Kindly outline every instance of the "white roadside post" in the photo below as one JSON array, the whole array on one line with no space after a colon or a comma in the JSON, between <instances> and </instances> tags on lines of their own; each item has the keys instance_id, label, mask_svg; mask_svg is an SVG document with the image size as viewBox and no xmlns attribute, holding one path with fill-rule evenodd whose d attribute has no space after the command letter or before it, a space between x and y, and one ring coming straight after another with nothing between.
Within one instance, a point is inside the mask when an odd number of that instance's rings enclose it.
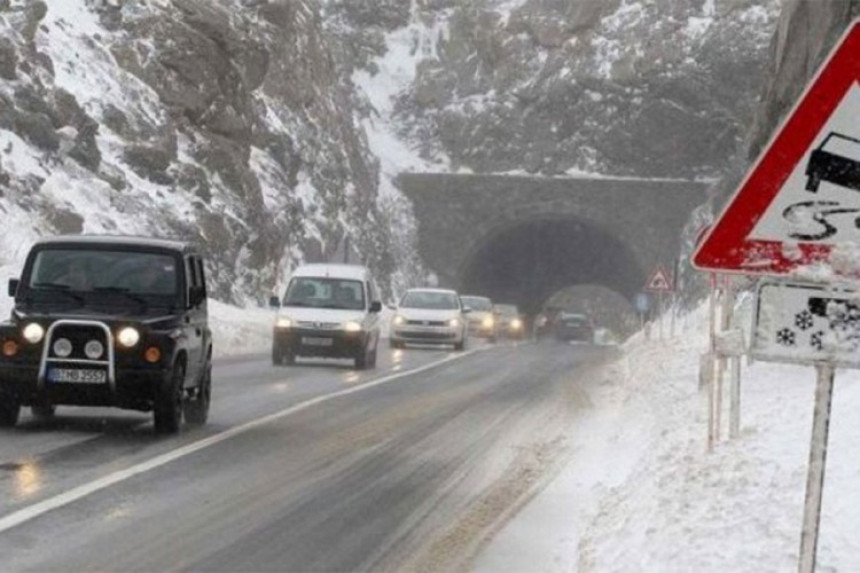
<instances>
[{"instance_id":1,"label":"white roadside post","mask_svg":"<svg viewBox=\"0 0 860 573\"><path fill-rule=\"evenodd\" d=\"M744 332L739 328L731 328L717 335L716 344L717 353L723 360L727 360L730 365L730 408L729 437L734 439L738 437L740 429L740 362L745 351Z\"/></svg>"},{"instance_id":2,"label":"white roadside post","mask_svg":"<svg viewBox=\"0 0 860 573\"><path fill-rule=\"evenodd\" d=\"M799 564L799 573L813 573L815 568L822 502L829 429L834 385L835 369L832 364L824 363L816 365L817 379L813 422L805 500Z\"/></svg>"}]
</instances>

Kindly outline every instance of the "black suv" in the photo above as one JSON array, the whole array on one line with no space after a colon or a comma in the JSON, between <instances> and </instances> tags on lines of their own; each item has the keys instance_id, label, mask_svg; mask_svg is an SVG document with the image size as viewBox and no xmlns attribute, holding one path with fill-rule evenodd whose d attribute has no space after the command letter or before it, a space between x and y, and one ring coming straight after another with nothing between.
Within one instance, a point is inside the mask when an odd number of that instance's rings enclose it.
<instances>
[{"instance_id":1,"label":"black suv","mask_svg":"<svg viewBox=\"0 0 860 573\"><path fill-rule=\"evenodd\" d=\"M56 405L109 406L153 412L156 432L173 434L179 430L183 416L188 423L205 424L211 397L211 369L212 341L208 321L206 287L202 257L190 246L181 242L146 238L98 236L67 236L43 239L34 245L27 258L21 279L9 281L9 295L16 299L10 320L0 323L0 426L10 427L17 423L21 406L29 406L36 417L52 417Z\"/></svg>"}]
</instances>

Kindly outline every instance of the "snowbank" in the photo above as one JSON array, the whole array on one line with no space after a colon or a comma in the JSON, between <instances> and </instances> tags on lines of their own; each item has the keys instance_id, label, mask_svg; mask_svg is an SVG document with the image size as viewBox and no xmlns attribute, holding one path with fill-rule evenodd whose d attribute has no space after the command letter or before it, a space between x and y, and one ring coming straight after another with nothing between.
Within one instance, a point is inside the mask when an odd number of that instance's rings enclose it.
<instances>
[{"instance_id":1,"label":"snowbank","mask_svg":"<svg viewBox=\"0 0 860 573\"><path fill-rule=\"evenodd\" d=\"M712 453L706 453L706 394L698 390L698 357L706 342L706 315L704 307L685 320L678 338L664 342L634 338L625 347L625 357L605 372L590 391L593 406L571 431L580 442L574 459L559 477L499 535L478 563L478 569L549 571L690 571L739 572L785 571L796 570L814 394L813 368L759 363L743 367L742 436L734 442L722 441ZM860 496L854 495L860 479L860 460L853 447L860 430L860 376L855 372L838 370L819 547L820 570L860 571Z\"/></svg>"}]
</instances>

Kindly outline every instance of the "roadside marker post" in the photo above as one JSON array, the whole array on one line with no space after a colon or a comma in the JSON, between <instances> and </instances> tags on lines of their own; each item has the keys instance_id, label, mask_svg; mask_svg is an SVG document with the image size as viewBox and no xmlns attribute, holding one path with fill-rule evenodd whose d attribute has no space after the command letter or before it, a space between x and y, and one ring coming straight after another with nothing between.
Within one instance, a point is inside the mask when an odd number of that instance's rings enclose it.
<instances>
[{"instance_id":1,"label":"roadside marker post","mask_svg":"<svg viewBox=\"0 0 860 573\"><path fill-rule=\"evenodd\" d=\"M658 294L658 306L659 336L660 340L664 340L663 320L663 316L665 312L664 297L665 293L674 291L673 282L663 266L659 265L653 270L645 284L645 291Z\"/></svg>"},{"instance_id":2,"label":"roadside marker post","mask_svg":"<svg viewBox=\"0 0 860 573\"><path fill-rule=\"evenodd\" d=\"M693 255L692 263L698 270L778 277L759 282L749 356L758 360L814 365L817 381L798 569L799 573L811 573L815 570L835 372L836 367L860 368L860 306L856 284L860 274L860 225L856 225L860 208L860 62L860 19L852 22L807 87ZM786 281L785 276L813 276L811 283Z\"/></svg>"}]
</instances>

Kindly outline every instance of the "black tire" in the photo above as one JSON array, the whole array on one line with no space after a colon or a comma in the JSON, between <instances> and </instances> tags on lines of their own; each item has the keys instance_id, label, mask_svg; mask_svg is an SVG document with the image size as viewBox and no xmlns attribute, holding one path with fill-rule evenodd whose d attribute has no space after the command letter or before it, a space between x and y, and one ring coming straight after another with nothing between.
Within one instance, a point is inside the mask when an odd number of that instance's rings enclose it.
<instances>
[{"instance_id":1,"label":"black tire","mask_svg":"<svg viewBox=\"0 0 860 573\"><path fill-rule=\"evenodd\" d=\"M206 424L211 402L211 364L207 364L204 375L202 377L194 399L189 399L184 402L184 414L186 423L199 426Z\"/></svg>"},{"instance_id":2,"label":"black tire","mask_svg":"<svg viewBox=\"0 0 860 573\"><path fill-rule=\"evenodd\" d=\"M368 352L366 347L362 347L359 352L354 358L354 368L357 370L362 370L366 369L369 361L368 358Z\"/></svg>"},{"instance_id":3,"label":"black tire","mask_svg":"<svg viewBox=\"0 0 860 573\"><path fill-rule=\"evenodd\" d=\"M277 347L273 347L272 354L272 361L274 366L286 365L289 366L295 365L296 357L294 353L290 350Z\"/></svg>"},{"instance_id":4,"label":"black tire","mask_svg":"<svg viewBox=\"0 0 860 573\"><path fill-rule=\"evenodd\" d=\"M34 417L41 420L50 420L55 416L56 408L53 404L47 403L42 403L44 404L31 405L31 412Z\"/></svg>"},{"instance_id":5,"label":"black tire","mask_svg":"<svg viewBox=\"0 0 860 573\"><path fill-rule=\"evenodd\" d=\"M158 390L156 397L153 411L155 432L161 434L175 434L179 432L182 422L185 369L183 363L177 363L174 367L171 378L163 383Z\"/></svg>"},{"instance_id":6,"label":"black tire","mask_svg":"<svg viewBox=\"0 0 860 573\"><path fill-rule=\"evenodd\" d=\"M0 427L10 428L16 426L20 413L21 406L20 402L16 396L4 392L0 392Z\"/></svg>"}]
</instances>

